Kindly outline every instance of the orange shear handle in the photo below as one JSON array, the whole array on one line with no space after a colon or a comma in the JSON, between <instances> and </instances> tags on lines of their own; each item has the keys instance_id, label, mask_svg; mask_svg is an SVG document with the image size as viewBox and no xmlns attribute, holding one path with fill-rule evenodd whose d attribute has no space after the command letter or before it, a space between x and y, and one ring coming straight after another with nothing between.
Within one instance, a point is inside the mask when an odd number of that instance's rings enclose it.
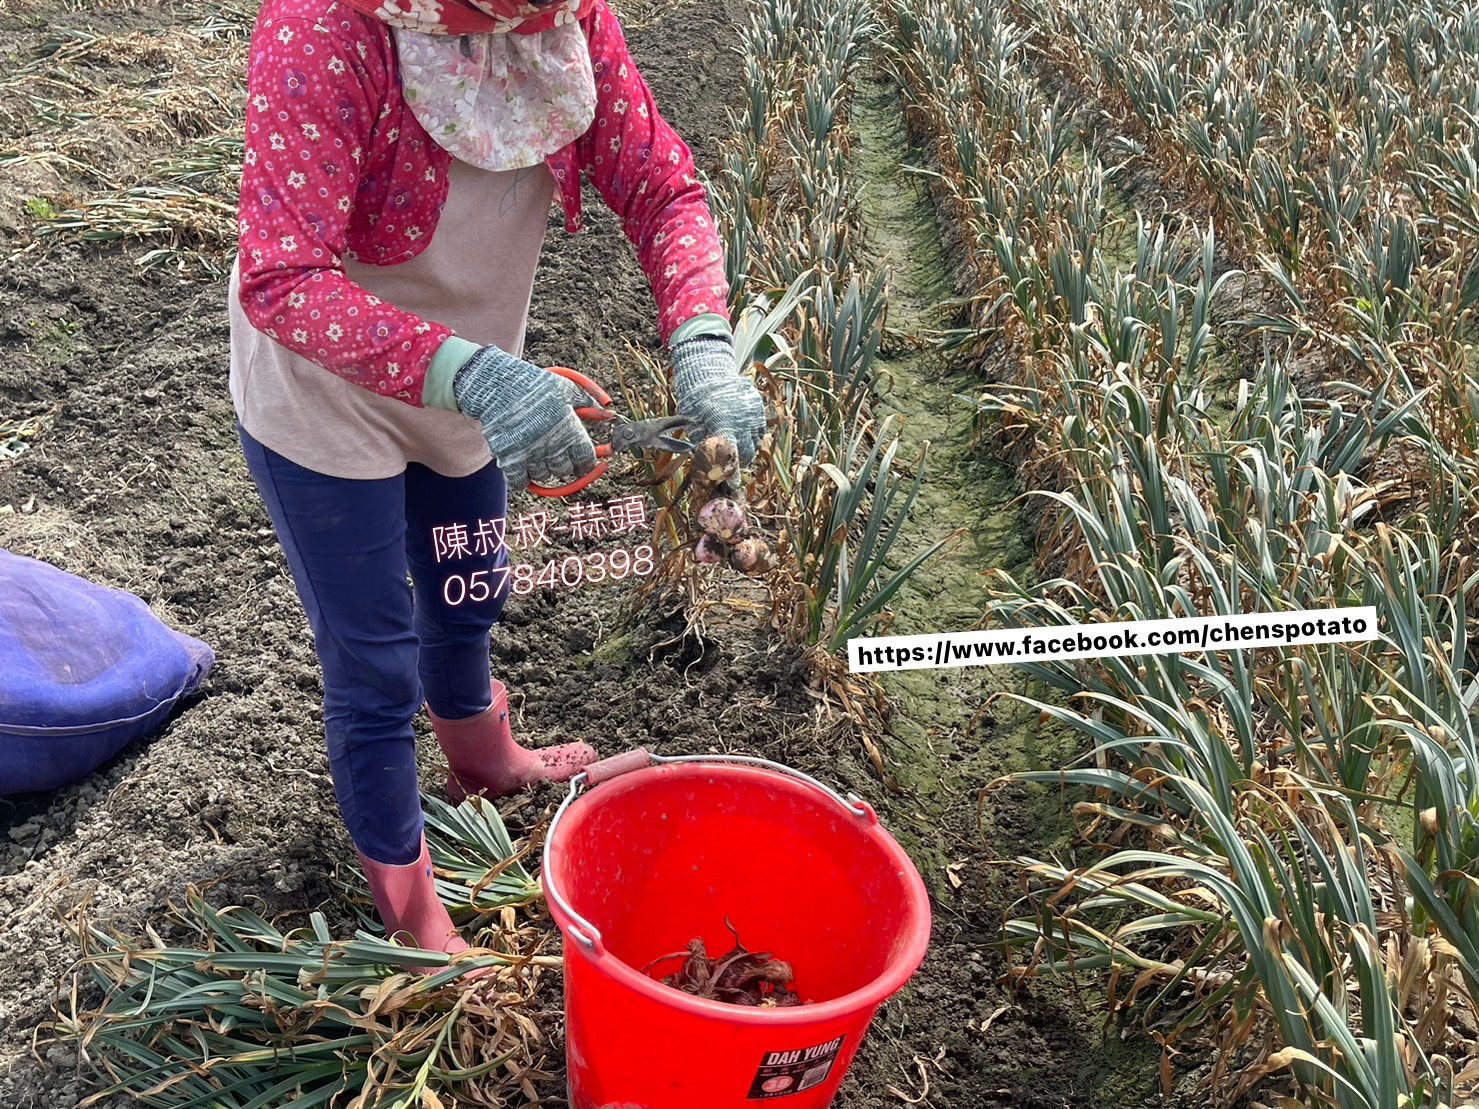
<instances>
[{"instance_id":1,"label":"orange shear handle","mask_svg":"<svg viewBox=\"0 0 1479 1109\"><path fill-rule=\"evenodd\" d=\"M613 420L617 415L610 407L611 399L601 386L588 377L573 369L565 367L548 367L549 372L556 374L572 382L585 391L600 407L580 406L573 409L583 421L598 422ZM567 484L553 487L530 484L527 491L537 496L553 498L569 496L586 488L604 475L609 468L612 451L610 444L600 444L594 449L599 462L591 471Z\"/></svg>"}]
</instances>

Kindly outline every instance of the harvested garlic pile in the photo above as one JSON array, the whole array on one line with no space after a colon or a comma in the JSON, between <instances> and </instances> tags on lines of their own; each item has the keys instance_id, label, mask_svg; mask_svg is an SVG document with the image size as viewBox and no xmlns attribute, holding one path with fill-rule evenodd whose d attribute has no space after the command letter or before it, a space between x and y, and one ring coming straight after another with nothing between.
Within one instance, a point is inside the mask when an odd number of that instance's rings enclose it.
<instances>
[{"instance_id":1,"label":"harvested garlic pile","mask_svg":"<svg viewBox=\"0 0 1479 1109\"><path fill-rule=\"evenodd\" d=\"M725 923L735 940L733 949L719 958L709 957L702 937L692 939L685 950L660 957L644 968L644 973L651 975L655 966L674 960L683 960L677 970L660 978L663 985L695 996L725 1003L766 1008L798 1006L809 1003L793 991L792 982L793 972L790 964L767 952L748 952L742 945L733 927L726 918Z\"/></svg>"}]
</instances>

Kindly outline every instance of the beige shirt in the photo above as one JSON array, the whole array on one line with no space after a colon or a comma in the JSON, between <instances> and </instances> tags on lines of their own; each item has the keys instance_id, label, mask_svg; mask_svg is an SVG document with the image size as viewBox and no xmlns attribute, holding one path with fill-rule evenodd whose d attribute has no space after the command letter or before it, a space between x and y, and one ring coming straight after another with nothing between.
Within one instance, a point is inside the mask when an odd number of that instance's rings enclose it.
<instances>
[{"instance_id":1,"label":"beige shirt","mask_svg":"<svg viewBox=\"0 0 1479 1109\"><path fill-rule=\"evenodd\" d=\"M239 269L234 265L229 284L230 392L240 424L259 442L298 465L336 478L373 479L395 476L414 460L449 478L465 476L487 464L491 456L476 422L458 413L379 396L285 349L249 323L240 305ZM521 355L533 284L556 184L546 165L506 172L483 171L453 158L449 173L447 202L430 243L413 260L388 267L345 261L345 274L364 289L399 308L451 328L459 337Z\"/></svg>"}]
</instances>

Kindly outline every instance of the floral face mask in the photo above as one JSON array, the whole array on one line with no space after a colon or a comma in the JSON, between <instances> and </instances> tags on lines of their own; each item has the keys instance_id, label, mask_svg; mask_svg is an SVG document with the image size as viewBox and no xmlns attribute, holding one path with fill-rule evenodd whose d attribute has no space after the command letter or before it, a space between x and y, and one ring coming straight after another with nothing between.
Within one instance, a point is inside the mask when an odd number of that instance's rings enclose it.
<instances>
[{"instance_id":1,"label":"floral face mask","mask_svg":"<svg viewBox=\"0 0 1479 1109\"><path fill-rule=\"evenodd\" d=\"M340 0L348 6L390 24L397 50L402 88L413 113L434 141L460 160L483 169L508 170L531 167L584 134L594 120L596 103L595 81L586 37L578 22L593 6L595 0Z\"/></svg>"},{"instance_id":2,"label":"floral face mask","mask_svg":"<svg viewBox=\"0 0 1479 1109\"><path fill-rule=\"evenodd\" d=\"M453 37L394 29L403 91L413 112L432 139L462 161L490 171L533 167L586 132L595 117L596 89L586 37L580 26L574 22L535 34L488 34Z\"/></svg>"}]
</instances>

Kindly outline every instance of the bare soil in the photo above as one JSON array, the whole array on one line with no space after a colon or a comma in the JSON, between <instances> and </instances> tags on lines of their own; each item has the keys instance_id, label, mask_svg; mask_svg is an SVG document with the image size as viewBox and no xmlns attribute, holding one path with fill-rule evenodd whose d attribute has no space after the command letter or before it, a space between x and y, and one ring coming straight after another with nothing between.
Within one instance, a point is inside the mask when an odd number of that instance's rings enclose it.
<instances>
[{"instance_id":1,"label":"bare soil","mask_svg":"<svg viewBox=\"0 0 1479 1109\"><path fill-rule=\"evenodd\" d=\"M240 456L227 386L225 283L187 284L138 272L134 248L65 246L0 264L0 421L43 415L47 423L28 451L0 467L0 546L140 595L170 624L211 644L218 658L207 685L163 730L76 784L49 794L0 800L0 1106L10 1109L70 1109L94 1087L66 1049L31 1050L33 1032L46 1020L78 952L58 918L85 900L99 919L129 933L191 885L217 881L212 901L249 903L268 916L326 908L332 925L347 928L330 879L354 854L335 807L322 739L321 682L305 619L266 515ZM819 714L794 654L780 647L751 609L712 610L702 634L684 636L678 605L648 605L623 624L621 586L513 597L494 636L493 672L509 685L519 734L535 745L585 737L605 755L642 744L664 754L738 750L782 760L872 801L888 826L904 826L936 903L932 953L911 986L884 1007L837 1103L847 1109L901 1105L1054 1107L1129 1103L1097 1032L1055 998L1008 997L995 982L1001 966L993 949L1008 884L985 878L975 798L993 772L979 760L944 761L931 774L943 803L890 793L876 777L851 722ZM527 339L531 360L581 366L614 385L610 357L629 343L658 352L651 295L618 223L593 193L587 196L588 231L569 238L553 213ZM665 114L709 171L740 87L736 29L745 12L742 0L692 0L675 17L628 21L629 40ZM30 0L19 9L0 4L0 58L29 60L52 27L160 33L180 15L176 5L147 0L80 12L64 0ZM80 170L0 167L0 253L10 253L28 227L27 202L41 196L58 205L94 184ZM557 994L543 1020L550 1037L544 1098L564 1097ZM538 825L558 793L547 787L509 817L516 835ZM977 860L959 887L939 864L945 845ZM438 788L438 751L420 720L424 788ZM108 149L135 161L160 154L143 141L122 135ZM11 134L15 93L0 98L0 143ZM997 827L1035 824L1038 812L998 813ZM631 491L609 477L592 491L598 500ZM914 745L898 744L886 757L913 758ZM119 66L119 81L143 72ZM736 587L719 579L715 597Z\"/></svg>"}]
</instances>

